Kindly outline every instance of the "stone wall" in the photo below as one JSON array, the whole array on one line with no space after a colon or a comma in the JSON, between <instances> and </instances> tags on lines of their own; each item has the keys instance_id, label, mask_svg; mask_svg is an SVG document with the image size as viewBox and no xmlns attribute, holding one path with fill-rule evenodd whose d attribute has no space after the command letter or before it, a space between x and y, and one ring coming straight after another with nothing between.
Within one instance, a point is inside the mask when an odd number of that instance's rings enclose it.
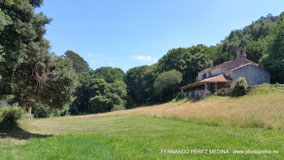
<instances>
[{"instance_id":1,"label":"stone wall","mask_svg":"<svg viewBox=\"0 0 284 160\"><path fill-rule=\"evenodd\" d=\"M197 77L196 80L196 81L200 81L204 79L203 76L205 74L206 74L206 78L213 77L211 76L216 76L225 73L227 71L242 65L250 63L254 63L250 61L249 60L242 56L241 56L237 58L237 59L223 63L206 70L199 72Z\"/></svg>"},{"instance_id":2,"label":"stone wall","mask_svg":"<svg viewBox=\"0 0 284 160\"><path fill-rule=\"evenodd\" d=\"M247 65L245 66L232 71L233 85L232 83L231 87L235 87L234 86L236 82L239 77L244 77L246 80L248 84L248 86L260 85L266 83L270 83L270 76L269 72L268 72L261 68L251 64L252 65Z\"/></svg>"}]
</instances>

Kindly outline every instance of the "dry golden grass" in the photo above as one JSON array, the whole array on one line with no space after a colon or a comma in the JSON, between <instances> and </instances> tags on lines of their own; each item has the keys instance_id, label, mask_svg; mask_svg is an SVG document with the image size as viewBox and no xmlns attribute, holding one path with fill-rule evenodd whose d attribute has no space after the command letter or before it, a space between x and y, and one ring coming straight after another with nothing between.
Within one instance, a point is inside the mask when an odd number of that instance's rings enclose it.
<instances>
[{"instance_id":1,"label":"dry golden grass","mask_svg":"<svg viewBox=\"0 0 284 160\"><path fill-rule=\"evenodd\" d=\"M87 115L90 116L107 116L130 115L148 116L155 117L160 117L178 119L190 121L195 123L213 125L217 125L222 124L227 125L249 127L258 127L272 129L284 129L284 93L272 93L265 95L249 95L242 97L238 98L220 97L210 97L204 100L201 100L197 102L192 102L190 101L183 104L168 103L164 104L138 108L134 109L126 110L94 115ZM77 116L82 118L87 116Z\"/></svg>"}]
</instances>

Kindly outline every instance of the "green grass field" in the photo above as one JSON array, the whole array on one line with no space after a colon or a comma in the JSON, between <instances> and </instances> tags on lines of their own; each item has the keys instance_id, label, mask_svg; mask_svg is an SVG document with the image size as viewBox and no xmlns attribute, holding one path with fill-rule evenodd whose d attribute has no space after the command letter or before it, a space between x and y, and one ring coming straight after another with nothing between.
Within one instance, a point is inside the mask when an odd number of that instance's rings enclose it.
<instances>
[{"instance_id":1,"label":"green grass field","mask_svg":"<svg viewBox=\"0 0 284 160\"><path fill-rule=\"evenodd\" d=\"M284 96L283 91L279 92L256 94L250 95L235 99L212 97L199 102L189 103L184 101L179 103L169 103L161 105L95 115L58 117L60 118L34 119L30 120L24 119L20 121L20 126L7 130L8 129L0 125L0 159L46 160L61 159L93 159L109 160L126 159L154 159L152 160L160 159L209 160L230 159L247 160L256 159L264 160L283 159L284 155L284 133L283 126ZM275 151L275 153L257 153L241 154L232 153L235 151ZM266 125L250 125L254 121L258 121ZM178 151L182 151L186 154L172 154ZM265 127L268 123L272 127ZM209 117L211 121L206 121ZM195 121L191 120L195 117Z\"/></svg>"},{"instance_id":2,"label":"green grass field","mask_svg":"<svg viewBox=\"0 0 284 160\"><path fill-rule=\"evenodd\" d=\"M33 120L24 123L31 126L24 126L31 132L16 131L9 133L12 136L1 139L0 159L33 159L37 160L54 159L153 159L238 159L242 160L247 159L283 159L284 155L284 132L281 130L270 130L259 128L246 128L222 126L216 126L198 125L184 121L159 118L155 118L138 116L110 116L106 117L75 117L53 118L37 120ZM221 149L228 150L230 154L165 154L160 151L164 149L182 150L207 149ZM232 150L277 150L280 154L233 154ZM37 134L31 133L37 131ZM25 137L21 134L27 134Z\"/></svg>"}]
</instances>

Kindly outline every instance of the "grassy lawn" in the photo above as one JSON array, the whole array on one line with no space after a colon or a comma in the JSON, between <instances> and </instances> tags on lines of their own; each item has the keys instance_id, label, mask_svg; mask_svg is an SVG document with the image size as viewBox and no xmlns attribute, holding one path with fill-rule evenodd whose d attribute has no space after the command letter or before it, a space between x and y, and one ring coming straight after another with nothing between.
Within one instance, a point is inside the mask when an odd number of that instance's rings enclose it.
<instances>
[{"instance_id":1,"label":"grassy lawn","mask_svg":"<svg viewBox=\"0 0 284 160\"><path fill-rule=\"evenodd\" d=\"M69 117L42 119L25 121L21 123L22 131L8 132L6 138L0 139L0 159L97 159L194 159L265 159L269 160L274 159L283 159L284 155L284 130L270 130L262 128L247 128L224 126L216 126L200 125L181 120L158 118L139 116L104 116L100 117L94 116L78 116L76 117ZM161 149L170 149L177 150L187 149L190 151L194 149L221 149L228 150L230 154L167 154L161 153ZM233 154L232 150L277 150L280 154Z\"/></svg>"},{"instance_id":2,"label":"grassy lawn","mask_svg":"<svg viewBox=\"0 0 284 160\"><path fill-rule=\"evenodd\" d=\"M6 160L21 159L37 160L54 159L100 159L104 160L131 159L186 159L195 160L212 159L234 159L244 160L259 159L264 160L283 159L284 155L284 95L283 90L265 88L261 88L246 96L238 98L218 97L213 96L201 101L194 102L185 100L158 105L127 110L93 115L59 117L61 118L34 119L30 120L25 119L21 120L20 125L8 130L4 127L0 125L0 159ZM248 154L238 154L232 152L236 151L248 151L252 151ZM260 154L251 152L263 152L275 151L277 154L266 153ZM173 154L173 152L182 152L185 154Z\"/></svg>"}]
</instances>

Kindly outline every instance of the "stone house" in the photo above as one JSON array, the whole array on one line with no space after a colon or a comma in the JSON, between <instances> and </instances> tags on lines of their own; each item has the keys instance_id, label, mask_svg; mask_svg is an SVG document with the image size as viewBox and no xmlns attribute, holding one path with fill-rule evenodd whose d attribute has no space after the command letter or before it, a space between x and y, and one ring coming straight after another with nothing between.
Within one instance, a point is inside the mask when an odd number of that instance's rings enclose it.
<instances>
[{"instance_id":1,"label":"stone house","mask_svg":"<svg viewBox=\"0 0 284 160\"><path fill-rule=\"evenodd\" d=\"M184 97L195 96L203 98L215 92L220 90L224 91L234 87L236 80L240 77L244 77L249 85L247 86L251 86L260 85L266 83L270 83L270 73L266 71L262 68L256 63L247 59L246 56L246 52L243 48L237 49L237 54L236 59L229 61L223 63L203 70L199 72L196 78L196 82L182 87L181 91Z\"/></svg>"}]
</instances>

